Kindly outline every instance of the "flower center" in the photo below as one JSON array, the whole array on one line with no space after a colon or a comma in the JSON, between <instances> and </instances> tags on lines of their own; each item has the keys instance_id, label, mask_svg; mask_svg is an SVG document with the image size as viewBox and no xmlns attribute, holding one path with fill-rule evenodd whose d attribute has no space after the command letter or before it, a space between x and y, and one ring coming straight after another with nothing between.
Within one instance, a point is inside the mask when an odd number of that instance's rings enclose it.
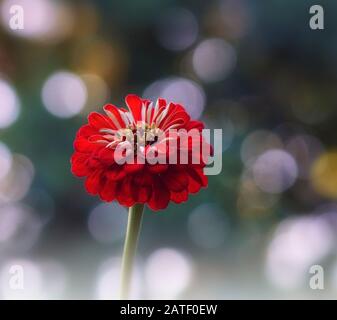
<instances>
[{"instance_id":1,"label":"flower center","mask_svg":"<svg viewBox=\"0 0 337 320\"><path fill-rule=\"evenodd\" d=\"M126 128L122 128L118 130L102 129L101 132L110 133L109 135L105 135L103 136L108 142L106 146L108 148L112 148L116 147L119 143L123 143L127 142L134 146L135 151L142 147L146 147L147 145L151 145L159 141L162 136L164 137L165 135L163 131L153 124L149 125L145 123L140 122L136 124L129 124Z\"/></svg>"}]
</instances>

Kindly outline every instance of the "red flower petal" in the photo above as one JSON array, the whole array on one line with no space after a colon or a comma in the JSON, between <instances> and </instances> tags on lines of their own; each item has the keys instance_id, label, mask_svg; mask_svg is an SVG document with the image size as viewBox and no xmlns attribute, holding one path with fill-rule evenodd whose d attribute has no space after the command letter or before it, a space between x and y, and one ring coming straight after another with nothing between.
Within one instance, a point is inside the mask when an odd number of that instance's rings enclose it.
<instances>
[{"instance_id":1,"label":"red flower petal","mask_svg":"<svg viewBox=\"0 0 337 320\"><path fill-rule=\"evenodd\" d=\"M88 176L85 182L85 185L87 192L93 195L95 195L100 191L101 187L101 175L102 171L100 170L96 170Z\"/></svg>"},{"instance_id":2,"label":"red flower petal","mask_svg":"<svg viewBox=\"0 0 337 320\"><path fill-rule=\"evenodd\" d=\"M90 142L85 138L82 136L80 136L76 138L74 143L74 147L77 152L86 153L92 153L102 146L102 145L97 144L99 143Z\"/></svg>"},{"instance_id":3,"label":"red flower petal","mask_svg":"<svg viewBox=\"0 0 337 320\"><path fill-rule=\"evenodd\" d=\"M167 103L165 99L161 98L158 98L158 104L159 108L164 107L166 107Z\"/></svg>"},{"instance_id":4,"label":"red flower petal","mask_svg":"<svg viewBox=\"0 0 337 320\"><path fill-rule=\"evenodd\" d=\"M118 108L115 106L111 104L108 104L103 107L103 108L106 113L107 113L109 120L111 123L111 127L116 130L117 129L121 128L125 128L126 125L124 121Z\"/></svg>"},{"instance_id":5,"label":"red flower petal","mask_svg":"<svg viewBox=\"0 0 337 320\"><path fill-rule=\"evenodd\" d=\"M133 94L130 94L126 96L125 101L126 103L133 115L134 119L136 122L141 120L142 101L138 96Z\"/></svg>"},{"instance_id":6,"label":"red flower petal","mask_svg":"<svg viewBox=\"0 0 337 320\"><path fill-rule=\"evenodd\" d=\"M103 128L111 128L112 126L111 120L110 122L105 115L104 117L103 115L96 112L93 112L89 114L88 119L90 126L98 131L102 129Z\"/></svg>"},{"instance_id":7,"label":"red flower petal","mask_svg":"<svg viewBox=\"0 0 337 320\"><path fill-rule=\"evenodd\" d=\"M111 166L107 172L106 174L107 178L111 180L116 181L123 179L126 175L126 173L122 166L116 164L112 166Z\"/></svg>"},{"instance_id":8,"label":"red flower petal","mask_svg":"<svg viewBox=\"0 0 337 320\"><path fill-rule=\"evenodd\" d=\"M119 182L118 186L119 190L117 197L118 201L123 205L129 207L135 204L135 201L132 196L132 186L133 188L132 181L132 176L129 176Z\"/></svg>"},{"instance_id":9,"label":"red flower petal","mask_svg":"<svg viewBox=\"0 0 337 320\"><path fill-rule=\"evenodd\" d=\"M163 209L167 207L170 199L170 193L165 184L158 176L154 176L153 179L152 191L152 195L148 203L151 209L156 210L158 210Z\"/></svg>"},{"instance_id":10,"label":"red flower petal","mask_svg":"<svg viewBox=\"0 0 337 320\"><path fill-rule=\"evenodd\" d=\"M145 165L145 164L140 163L128 164L130 163L126 163L125 162L124 169L126 172L127 173L134 173L143 169Z\"/></svg>"},{"instance_id":11,"label":"red flower petal","mask_svg":"<svg viewBox=\"0 0 337 320\"><path fill-rule=\"evenodd\" d=\"M171 191L170 198L173 202L178 203L178 204L184 202L188 200L188 191L186 190L184 190L180 192L175 192Z\"/></svg>"},{"instance_id":12,"label":"red flower petal","mask_svg":"<svg viewBox=\"0 0 337 320\"><path fill-rule=\"evenodd\" d=\"M83 177L88 175L89 173L89 169L87 165L88 155L83 153L75 152L72 157L71 160L72 167L71 170L73 174L79 177Z\"/></svg>"},{"instance_id":13,"label":"red flower petal","mask_svg":"<svg viewBox=\"0 0 337 320\"><path fill-rule=\"evenodd\" d=\"M190 166L187 168L187 172L189 177L189 182L188 189L190 193L195 193L199 191L201 187L203 187L207 186L207 177L204 175L203 170L202 168L194 168Z\"/></svg>"},{"instance_id":14,"label":"red flower petal","mask_svg":"<svg viewBox=\"0 0 337 320\"><path fill-rule=\"evenodd\" d=\"M196 130L197 128L200 132L203 128L204 130L204 124L202 122L193 120L189 122L186 126L186 130L188 131L195 128Z\"/></svg>"},{"instance_id":15,"label":"red flower petal","mask_svg":"<svg viewBox=\"0 0 337 320\"><path fill-rule=\"evenodd\" d=\"M115 199L117 194L117 185L118 185L115 181L107 180L102 189L100 192L100 196L102 200L109 202Z\"/></svg>"},{"instance_id":16,"label":"red flower petal","mask_svg":"<svg viewBox=\"0 0 337 320\"><path fill-rule=\"evenodd\" d=\"M88 125L86 125L82 126L79 130L78 129L77 136L83 136L84 138L88 138L88 137L97 133L97 129L96 131L92 126Z\"/></svg>"},{"instance_id":17,"label":"red flower petal","mask_svg":"<svg viewBox=\"0 0 337 320\"><path fill-rule=\"evenodd\" d=\"M136 188L132 188L132 193L134 201L139 203L143 203L147 202L150 198L152 194L152 176L147 174L145 170L136 174L133 179L133 185L138 187Z\"/></svg>"},{"instance_id":18,"label":"red flower petal","mask_svg":"<svg viewBox=\"0 0 337 320\"><path fill-rule=\"evenodd\" d=\"M109 166L115 163L114 154L114 150L113 150L109 148L102 148L98 153L98 157L103 164Z\"/></svg>"},{"instance_id":19,"label":"red flower petal","mask_svg":"<svg viewBox=\"0 0 337 320\"><path fill-rule=\"evenodd\" d=\"M160 173L165 172L168 168L169 167L168 164L161 164L157 163L159 164L147 165L147 170L151 173Z\"/></svg>"},{"instance_id":20,"label":"red flower petal","mask_svg":"<svg viewBox=\"0 0 337 320\"><path fill-rule=\"evenodd\" d=\"M189 177L187 173L185 171L181 170L177 170L175 167L171 166L171 167L168 171L167 170L163 176L163 179L167 187L170 191L179 192L185 190L188 186L189 181Z\"/></svg>"}]
</instances>

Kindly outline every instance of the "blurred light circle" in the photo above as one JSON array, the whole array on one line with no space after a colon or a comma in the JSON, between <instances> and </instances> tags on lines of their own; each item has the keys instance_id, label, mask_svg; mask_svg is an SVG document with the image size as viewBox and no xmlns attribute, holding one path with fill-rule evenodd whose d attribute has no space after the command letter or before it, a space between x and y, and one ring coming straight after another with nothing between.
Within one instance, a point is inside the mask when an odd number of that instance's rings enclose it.
<instances>
[{"instance_id":1,"label":"blurred light circle","mask_svg":"<svg viewBox=\"0 0 337 320\"><path fill-rule=\"evenodd\" d=\"M227 39L237 40L248 34L249 32L254 30L253 22L254 23L252 11L248 5L248 1L244 0L219 0L207 8L206 12L203 17L203 27L207 32L207 33Z\"/></svg>"},{"instance_id":2,"label":"blurred light circle","mask_svg":"<svg viewBox=\"0 0 337 320\"><path fill-rule=\"evenodd\" d=\"M241 149L241 158L246 167L250 167L254 162L259 155L269 149L282 148L283 145L281 139L275 134L269 131L265 130L258 130L249 134L245 139L242 144Z\"/></svg>"},{"instance_id":3,"label":"blurred light circle","mask_svg":"<svg viewBox=\"0 0 337 320\"><path fill-rule=\"evenodd\" d=\"M171 102L179 103L183 105L192 118L197 119L200 117L203 111L205 103L205 94L201 87L193 81L181 78L179 78L169 82L162 92L162 98L166 99Z\"/></svg>"},{"instance_id":4,"label":"blurred light circle","mask_svg":"<svg viewBox=\"0 0 337 320\"><path fill-rule=\"evenodd\" d=\"M83 108L87 99L87 92L85 84L80 77L70 72L64 71L61 71L51 74L44 84L42 90L42 100L47 110L56 117L65 118L69 118L78 114Z\"/></svg>"},{"instance_id":5,"label":"blurred light circle","mask_svg":"<svg viewBox=\"0 0 337 320\"><path fill-rule=\"evenodd\" d=\"M0 250L6 250L10 252L17 250L24 251L30 249L36 242L40 234L42 227L42 223L36 213L30 208L26 206L18 204L8 204L0 208Z\"/></svg>"},{"instance_id":6,"label":"blurred light circle","mask_svg":"<svg viewBox=\"0 0 337 320\"><path fill-rule=\"evenodd\" d=\"M183 50L187 48L193 44L197 38L198 34L198 25L197 20L193 13L186 9L182 8L175 8L173 9L164 11L165 13L159 17L157 25L157 38L161 45L167 49L175 51Z\"/></svg>"},{"instance_id":7,"label":"blurred light circle","mask_svg":"<svg viewBox=\"0 0 337 320\"><path fill-rule=\"evenodd\" d=\"M333 110L333 106L325 100L330 96L329 87L327 86L322 86L322 84L314 83L311 84L304 82L299 79L296 84L297 90L293 92L290 98L290 103L292 111L296 118L305 123L311 125L321 123L328 119L331 115Z\"/></svg>"},{"instance_id":8,"label":"blurred light circle","mask_svg":"<svg viewBox=\"0 0 337 320\"><path fill-rule=\"evenodd\" d=\"M216 205L212 204L203 204L192 211L189 217L188 224L188 229L190 236L194 242L194 243L203 248L208 249L215 248L223 244L227 235L228 230L228 226L224 218L224 214Z\"/></svg>"},{"instance_id":9,"label":"blurred light circle","mask_svg":"<svg viewBox=\"0 0 337 320\"><path fill-rule=\"evenodd\" d=\"M5 262L2 266L0 273L0 295L3 299L14 300L26 300L39 299L43 298L43 279L41 271L39 266L35 263L27 259L12 259ZM19 289L15 289L11 286L15 285L19 285L21 283L14 283L15 276L23 275L23 287Z\"/></svg>"},{"instance_id":10,"label":"blurred light circle","mask_svg":"<svg viewBox=\"0 0 337 320\"><path fill-rule=\"evenodd\" d=\"M311 171L311 177L312 183L316 191L321 195L333 199L337 199L337 151L331 151L323 153L320 157L318 157L315 161L312 166Z\"/></svg>"},{"instance_id":11,"label":"blurred light circle","mask_svg":"<svg viewBox=\"0 0 337 320\"><path fill-rule=\"evenodd\" d=\"M172 80L172 78L163 78L165 79L161 79L154 82L147 87L145 89L142 96L153 101L155 101L159 98L161 93L164 89Z\"/></svg>"},{"instance_id":12,"label":"blurred light circle","mask_svg":"<svg viewBox=\"0 0 337 320\"><path fill-rule=\"evenodd\" d=\"M93 3L89 2L83 2L80 6L76 6L76 23L74 27L73 33L76 38L82 38L97 34L100 25L101 19L98 12L99 8Z\"/></svg>"},{"instance_id":13,"label":"blurred light circle","mask_svg":"<svg viewBox=\"0 0 337 320\"><path fill-rule=\"evenodd\" d=\"M194 51L193 56L193 65L195 72L199 78L206 82L212 82L221 80L225 79L234 68L237 60L236 55L235 49L228 43L222 39L213 38L215 39L208 39L203 41L198 45Z\"/></svg>"},{"instance_id":14,"label":"blurred light circle","mask_svg":"<svg viewBox=\"0 0 337 320\"><path fill-rule=\"evenodd\" d=\"M99 269L97 281L96 286L96 299L103 300L115 300L119 299L120 282L121 270L121 260L117 258L111 258L103 263ZM142 279L139 266L136 264L133 272L133 276L131 284L130 293L130 299L139 299L141 294L142 288Z\"/></svg>"},{"instance_id":15,"label":"blurred light circle","mask_svg":"<svg viewBox=\"0 0 337 320\"><path fill-rule=\"evenodd\" d=\"M296 160L296 162L301 164L299 167L299 176L302 178L308 178L308 175L310 175L310 169L313 163L324 150L324 148L322 144L316 137L304 134L300 134L302 135L297 135L290 138L286 144L285 148Z\"/></svg>"},{"instance_id":16,"label":"blurred light circle","mask_svg":"<svg viewBox=\"0 0 337 320\"><path fill-rule=\"evenodd\" d=\"M145 89L143 96L154 101L160 97L166 99L168 103L171 102L182 104L193 119L198 119L201 115L203 111L206 101L206 96L204 91L201 86L194 82L194 81L183 78L177 78L173 77L175 78L170 78L159 80L153 83Z\"/></svg>"},{"instance_id":17,"label":"blurred light circle","mask_svg":"<svg viewBox=\"0 0 337 320\"><path fill-rule=\"evenodd\" d=\"M79 74L90 74L99 76L107 82L111 88L120 88L124 83L126 79L129 60L129 55L122 43L118 42L115 37L113 41L93 35L89 37L85 34L78 37L81 39L75 43L74 43L71 54L71 68Z\"/></svg>"},{"instance_id":18,"label":"blurred light circle","mask_svg":"<svg viewBox=\"0 0 337 320\"><path fill-rule=\"evenodd\" d=\"M20 112L20 104L19 99L13 87L9 83L4 80L0 78L0 129L8 127L14 123L18 117Z\"/></svg>"},{"instance_id":19,"label":"blurred light circle","mask_svg":"<svg viewBox=\"0 0 337 320\"><path fill-rule=\"evenodd\" d=\"M34 177L34 167L31 161L27 157L17 154L13 154L11 168L5 178L0 179L0 202L10 202L19 201L26 195L29 190ZM1 164L1 143L0 145L0 166Z\"/></svg>"},{"instance_id":20,"label":"blurred light circle","mask_svg":"<svg viewBox=\"0 0 337 320\"><path fill-rule=\"evenodd\" d=\"M221 0L220 5L219 11L222 22L221 27L225 30L223 31L228 37L236 39L243 37L247 33L251 27L252 21L252 15L247 4L247 1L243 0Z\"/></svg>"},{"instance_id":21,"label":"blurred light circle","mask_svg":"<svg viewBox=\"0 0 337 320\"><path fill-rule=\"evenodd\" d=\"M237 205L238 211L241 216L248 217L254 217L258 216L265 215L271 212L273 207L276 205L279 199L279 194L275 194L267 193L261 190L255 183L253 179L251 169L246 169L243 173L240 180L240 187L237 200Z\"/></svg>"},{"instance_id":22,"label":"blurred light circle","mask_svg":"<svg viewBox=\"0 0 337 320\"><path fill-rule=\"evenodd\" d=\"M62 299L62 297L65 292L68 278L67 271L63 265L59 262L54 260L44 260L39 265L43 278L43 284L44 282L43 291L43 298L48 299Z\"/></svg>"},{"instance_id":23,"label":"blurred light circle","mask_svg":"<svg viewBox=\"0 0 337 320\"><path fill-rule=\"evenodd\" d=\"M124 237L125 232L127 224L127 214L126 209L114 203L103 203L95 207L90 214L88 221L88 227L91 234L97 241L104 243L112 243L118 241Z\"/></svg>"},{"instance_id":24,"label":"blurred light circle","mask_svg":"<svg viewBox=\"0 0 337 320\"><path fill-rule=\"evenodd\" d=\"M38 40L53 40L53 41L61 39L70 32L71 28L72 28L73 18L68 8L62 3L57 3L56 1L46 0L36 0L32 1L28 0L4 0L1 5L1 13L2 23L7 30L12 34L18 36ZM19 28L13 29L10 22L13 18L13 14L10 9L14 6L20 6L23 10L23 28L17 29Z\"/></svg>"},{"instance_id":25,"label":"blurred light circle","mask_svg":"<svg viewBox=\"0 0 337 320\"><path fill-rule=\"evenodd\" d=\"M192 278L192 266L190 260L181 252L175 249L167 248L162 248L152 253L146 262L145 269L145 277L150 296L150 298L163 299L170 299L175 298L187 288Z\"/></svg>"},{"instance_id":26,"label":"blurred light circle","mask_svg":"<svg viewBox=\"0 0 337 320\"><path fill-rule=\"evenodd\" d=\"M96 110L98 105L99 106L100 106L106 103L109 97L109 89L105 81L99 76L95 74L85 74L81 75L81 77L84 82L86 86L87 92L88 98L87 96L86 106L84 110L86 114L90 111Z\"/></svg>"},{"instance_id":27,"label":"blurred light circle","mask_svg":"<svg viewBox=\"0 0 337 320\"><path fill-rule=\"evenodd\" d=\"M293 157L288 153L282 150L278 149L274 149L267 151L258 157L252 168L255 183L264 191L270 193L280 193L284 191L292 186L296 180L298 175L298 168L296 163Z\"/></svg>"},{"instance_id":28,"label":"blurred light circle","mask_svg":"<svg viewBox=\"0 0 337 320\"><path fill-rule=\"evenodd\" d=\"M310 265L316 264L328 254L332 248L334 243L334 234L327 221L320 217L309 216L311 217L296 218L288 219L282 222L277 228L273 238L268 247L267 252L265 269L267 278L276 286L285 289L293 289L301 285L307 278Z\"/></svg>"},{"instance_id":29,"label":"blurred light circle","mask_svg":"<svg viewBox=\"0 0 337 320\"><path fill-rule=\"evenodd\" d=\"M0 181L5 177L6 177L10 170L12 165L12 155L10 151L6 145L4 143L0 142Z\"/></svg>"}]
</instances>

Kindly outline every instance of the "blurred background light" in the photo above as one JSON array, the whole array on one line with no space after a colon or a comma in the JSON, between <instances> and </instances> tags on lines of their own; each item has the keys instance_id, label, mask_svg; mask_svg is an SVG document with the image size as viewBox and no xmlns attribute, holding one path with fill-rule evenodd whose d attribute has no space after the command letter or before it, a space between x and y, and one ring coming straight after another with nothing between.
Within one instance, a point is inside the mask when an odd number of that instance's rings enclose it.
<instances>
[{"instance_id":1,"label":"blurred background light","mask_svg":"<svg viewBox=\"0 0 337 320\"><path fill-rule=\"evenodd\" d=\"M245 138L241 146L241 159L244 164L248 167L252 165L258 156L269 149L282 148L283 144L280 138L275 134L270 131L264 130L256 130L245 137Z\"/></svg>"},{"instance_id":2,"label":"blurred background light","mask_svg":"<svg viewBox=\"0 0 337 320\"><path fill-rule=\"evenodd\" d=\"M20 110L20 103L19 98L16 93L13 87L5 80L0 78L0 98L1 96L0 103L0 128L6 128L13 124L19 116Z\"/></svg>"},{"instance_id":3,"label":"blurred background light","mask_svg":"<svg viewBox=\"0 0 337 320\"><path fill-rule=\"evenodd\" d=\"M47 259L39 263L39 267L41 271L42 275L43 283L43 298L50 300L51 299L61 299L64 295L66 291L68 284L69 277L66 269L62 263L53 259Z\"/></svg>"},{"instance_id":4,"label":"blurred background light","mask_svg":"<svg viewBox=\"0 0 337 320\"><path fill-rule=\"evenodd\" d=\"M121 42L116 39L113 41L93 34L92 37L82 36L76 41L71 49L71 67L79 74L92 74L98 76L104 80L110 88L118 89L125 83L128 69L129 58L128 53Z\"/></svg>"},{"instance_id":5,"label":"blurred background light","mask_svg":"<svg viewBox=\"0 0 337 320\"><path fill-rule=\"evenodd\" d=\"M25 197L29 190L31 186L34 176L35 170L33 165L31 161L26 157L22 155L18 154L14 154L12 158L12 162L11 167L4 179L0 179L0 202L10 202L19 201ZM0 165L2 160L0 151ZM1 169L5 168L5 163L4 165ZM0 149L1 151L1 143L0 145Z\"/></svg>"},{"instance_id":6,"label":"blurred background light","mask_svg":"<svg viewBox=\"0 0 337 320\"><path fill-rule=\"evenodd\" d=\"M11 152L7 146L4 143L0 142L0 182L7 175L11 168L12 164L12 156Z\"/></svg>"},{"instance_id":7,"label":"blurred background light","mask_svg":"<svg viewBox=\"0 0 337 320\"><path fill-rule=\"evenodd\" d=\"M54 116L62 118L69 118L75 116L81 111L85 104L87 99L87 92L85 84L80 77L70 72L64 71L58 71L49 76L42 88L42 100L47 110Z\"/></svg>"},{"instance_id":8,"label":"blurred background light","mask_svg":"<svg viewBox=\"0 0 337 320\"><path fill-rule=\"evenodd\" d=\"M285 151L278 149L273 149L267 151L258 157L252 168L255 182L263 191L270 193L280 193L284 191L292 186L296 180L298 175L298 168L296 163L294 159L290 154Z\"/></svg>"},{"instance_id":9,"label":"blurred background light","mask_svg":"<svg viewBox=\"0 0 337 320\"><path fill-rule=\"evenodd\" d=\"M337 199L337 151L331 151L323 153L320 157L318 157L315 161L312 166L311 171L311 175L312 183L316 191L321 195L333 199Z\"/></svg>"},{"instance_id":10,"label":"blurred background light","mask_svg":"<svg viewBox=\"0 0 337 320\"><path fill-rule=\"evenodd\" d=\"M150 255L146 262L145 269L145 277L148 290L151 298L162 299L171 299L178 298L181 293L188 287L192 279L193 268L190 259L181 252L175 249L167 248L163 248L157 250Z\"/></svg>"},{"instance_id":11,"label":"blurred background light","mask_svg":"<svg viewBox=\"0 0 337 320\"><path fill-rule=\"evenodd\" d=\"M217 248L223 244L226 238L228 231L228 225L225 218L225 214L221 210L220 208L213 204L202 204L192 211L189 216L188 223L188 230L191 238L196 245L202 248L207 249Z\"/></svg>"},{"instance_id":12,"label":"blurred background light","mask_svg":"<svg viewBox=\"0 0 337 320\"><path fill-rule=\"evenodd\" d=\"M198 119L201 115L204 109L206 101L206 97L204 91L200 85L193 81L188 79L182 78L168 78L166 79L158 80L146 88L143 94L144 98L155 100L159 97L166 99L168 103L173 102L182 104L186 109L193 119Z\"/></svg>"},{"instance_id":13,"label":"blurred background light","mask_svg":"<svg viewBox=\"0 0 337 320\"><path fill-rule=\"evenodd\" d=\"M326 103L325 98L330 95L329 91L330 89L328 85L324 85L318 88L304 80L296 85L296 90L292 92L289 100L293 114L298 119L302 122L306 124L312 125L322 123L331 115L333 108L330 103Z\"/></svg>"},{"instance_id":14,"label":"blurred background light","mask_svg":"<svg viewBox=\"0 0 337 320\"><path fill-rule=\"evenodd\" d=\"M237 60L236 55L235 49L228 43L222 39L215 39L207 39L201 42L195 49L193 55L193 65L195 72L200 79L206 82L210 82L219 81L225 79L234 68Z\"/></svg>"},{"instance_id":15,"label":"blurred background light","mask_svg":"<svg viewBox=\"0 0 337 320\"><path fill-rule=\"evenodd\" d=\"M253 15L251 11L251 7L249 1L245 0L220 0L216 1L214 5L210 5L208 10L205 16L205 25L206 29L209 33L229 39L237 40L240 39L248 34L253 26Z\"/></svg>"},{"instance_id":16,"label":"blurred background light","mask_svg":"<svg viewBox=\"0 0 337 320\"><path fill-rule=\"evenodd\" d=\"M273 285L283 289L292 289L307 284L304 282L309 274L309 269L311 265L320 264L321 260L330 252L334 242L334 237L333 232L326 220L321 217L307 216L309 217L290 218L281 222L275 231L273 238L267 248L265 269L267 277Z\"/></svg>"},{"instance_id":17,"label":"blurred background light","mask_svg":"<svg viewBox=\"0 0 337 320\"><path fill-rule=\"evenodd\" d=\"M117 258L111 258L102 263L100 267L98 272L98 276L96 286L96 294L94 298L101 300L115 300L119 299L120 281L121 263L121 259ZM139 266L136 261L135 267L133 273L133 279L130 290L130 299L139 299L142 291L142 279Z\"/></svg>"},{"instance_id":18,"label":"blurred background light","mask_svg":"<svg viewBox=\"0 0 337 320\"><path fill-rule=\"evenodd\" d=\"M101 203L91 211L88 221L88 227L91 234L96 240L102 243L112 243L123 239L126 231L127 221L127 213L125 208L118 205L118 204L114 202L112 203Z\"/></svg>"},{"instance_id":19,"label":"blurred background light","mask_svg":"<svg viewBox=\"0 0 337 320\"><path fill-rule=\"evenodd\" d=\"M159 17L157 23L157 28L156 32L157 38L160 44L165 48L169 50L178 51L183 50L187 48L193 44L197 38L198 34L198 23L196 18L192 12L184 8L172 8L172 9L163 11L163 12Z\"/></svg>"},{"instance_id":20,"label":"blurred background light","mask_svg":"<svg viewBox=\"0 0 337 320\"><path fill-rule=\"evenodd\" d=\"M3 252L14 252L18 251L23 252L29 250L37 241L43 227L43 223L37 213L30 207L20 204L8 204L0 207L0 254Z\"/></svg>"},{"instance_id":21,"label":"blurred background light","mask_svg":"<svg viewBox=\"0 0 337 320\"><path fill-rule=\"evenodd\" d=\"M142 95L144 98L149 99L154 101L160 97L160 95L163 90L172 80L172 78L165 78L163 79L157 80L152 83L146 87Z\"/></svg>"},{"instance_id":22,"label":"blurred background light","mask_svg":"<svg viewBox=\"0 0 337 320\"><path fill-rule=\"evenodd\" d=\"M278 194L274 194L265 192L258 187L255 182L251 170L247 169L243 173L241 177L238 194L237 201L237 209L239 214L245 218L255 218L259 216L267 215L268 213L272 213L272 209L277 205L280 197Z\"/></svg>"},{"instance_id":23,"label":"blurred background light","mask_svg":"<svg viewBox=\"0 0 337 320\"><path fill-rule=\"evenodd\" d=\"M87 99L85 107L81 112L86 115L91 111L94 111L98 109L103 105L107 103L110 95L109 91L110 91L108 86L104 79L97 75L93 74L82 74L81 77L85 84L87 92Z\"/></svg>"},{"instance_id":24,"label":"blurred background light","mask_svg":"<svg viewBox=\"0 0 337 320\"><path fill-rule=\"evenodd\" d=\"M319 155L323 153L324 147L318 138L307 134L301 134L291 137L286 143L285 148L294 158L299 165L298 167L299 171L299 177L304 179L309 178L310 174L310 170L313 163Z\"/></svg>"}]
</instances>

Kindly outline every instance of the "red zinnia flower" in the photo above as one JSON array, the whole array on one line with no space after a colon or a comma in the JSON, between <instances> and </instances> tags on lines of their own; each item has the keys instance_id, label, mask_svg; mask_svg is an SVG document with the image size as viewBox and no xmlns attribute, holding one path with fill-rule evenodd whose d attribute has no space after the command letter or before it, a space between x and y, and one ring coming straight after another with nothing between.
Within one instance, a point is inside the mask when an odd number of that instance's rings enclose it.
<instances>
[{"instance_id":1,"label":"red zinnia flower","mask_svg":"<svg viewBox=\"0 0 337 320\"><path fill-rule=\"evenodd\" d=\"M105 115L95 112L91 113L88 118L88 124L81 127L77 133L74 144L75 151L71 159L72 170L73 174L79 177L86 177L85 185L88 192L93 195L99 195L102 200L107 201L117 200L120 204L129 207L137 203L146 203L154 210L166 208L170 200L176 203L187 201L189 193L196 193L203 187L207 186L207 178L202 171L205 165L204 157L201 156L202 148L194 148L195 142L208 145L202 137L201 132L204 127L202 122L191 120L185 109L181 105L174 103L167 104L164 99L160 99L154 104L148 100L142 99L135 95L128 95L125 100L130 111L110 104L104 106ZM155 163L148 159L152 158L168 160L173 153L177 153L176 163L163 162ZM117 160L122 156L134 159L138 156L145 161L138 161L121 163ZM193 131L199 135L193 135L183 142L182 136L179 131L184 128L188 134ZM183 161L179 151L186 151L188 161ZM176 149L171 149L168 144L176 141ZM118 152L118 147L126 148L122 153ZM190 161L194 157L199 157L200 161ZM172 131L177 129L178 133Z\"/></svg>"}]
</instances>

